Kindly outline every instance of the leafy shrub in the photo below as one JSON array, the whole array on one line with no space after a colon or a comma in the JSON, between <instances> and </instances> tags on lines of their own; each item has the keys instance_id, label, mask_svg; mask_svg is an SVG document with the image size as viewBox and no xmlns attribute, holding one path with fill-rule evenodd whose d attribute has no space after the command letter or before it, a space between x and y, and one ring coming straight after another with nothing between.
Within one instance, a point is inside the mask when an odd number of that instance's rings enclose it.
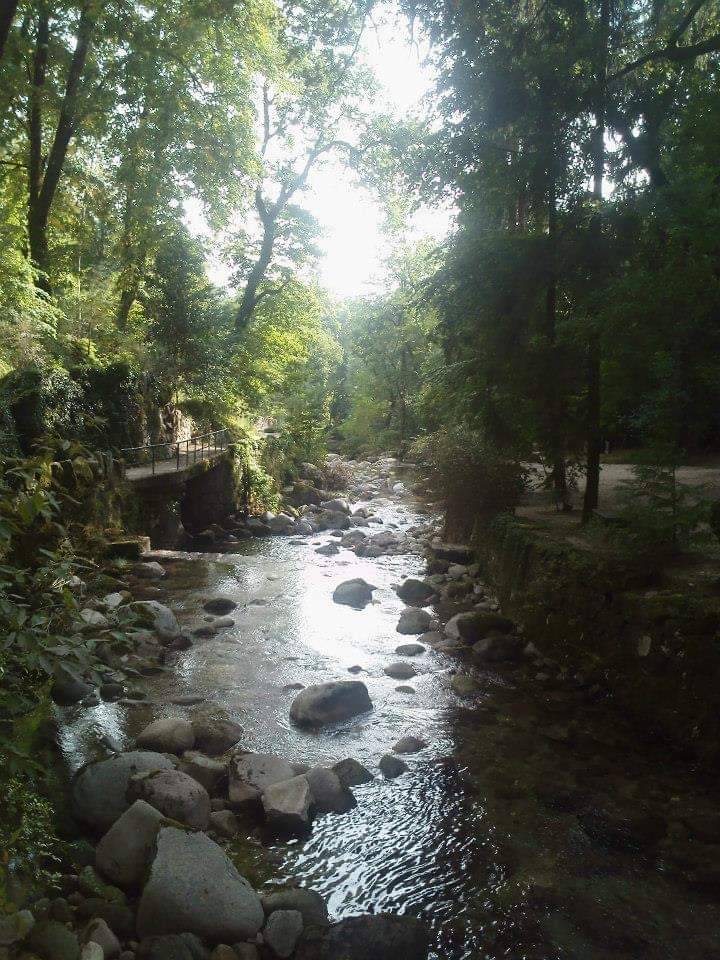
<instances>
[{"instance_id":1,"label":"leafy shrub","mask_svg":"<svg viewBox=\"0 0 720 960\"><path fill-rule=\"evenodd\" d=\"M644 460L633 467L633 478L622 483L619 498L619 519L622 530L620 545L627 551L655 556L676 553L701 538L706 523L711 517L701 488L678 482L677 471L681 458L680 453L671 447L656 448L645 451Z\"/></svg>"},{"instance_id":2,"label":"leafy shrub","mask_svg":"<svg viewBox=\"0 0 720 960\"><path fill-rule=\"evenodd\" d=\"M471 535L478 522L485 523L499 514L514 511L520 500L526 484L526 472L519 462L502 456L486 442L482 434L462 424L419 439L412 445L411 454L427 471L431 488L444 501L446 512L446 535L450 537L465 538Z\"/></svg>"}]
</instances>

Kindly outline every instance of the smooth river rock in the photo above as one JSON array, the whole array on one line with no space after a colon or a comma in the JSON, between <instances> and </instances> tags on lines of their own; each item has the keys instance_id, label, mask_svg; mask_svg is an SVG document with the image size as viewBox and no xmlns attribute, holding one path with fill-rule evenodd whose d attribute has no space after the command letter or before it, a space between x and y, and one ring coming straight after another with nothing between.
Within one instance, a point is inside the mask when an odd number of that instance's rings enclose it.
<instances>
[{"instance_id":1,"label":"smooth river rock","mask_svg":"<svg viewBox=\"0 0 720 960\"><path fill-rule=\"evenodd\" d=\"M423 607L429 604L433 597L437 596L437 590L432 584L413 578L407 578L396 589L397 595L403 600L410 605Z\"/></svg>"},{"instance_id":2,"label":"smooth river rock","mask_svg":"<svg viewBox=\"0 0 720 960\"><path fill-rule=\"evenodd\" d=\"M264 924L264 913L260 899L219 846L202 833L191 833L175 827L165 827L159 832L156 856L139 904L137 922L138 932L142 938L177 933L192 933L211 943L232 943L253 938Z\"/></svg>"},{"instance_id":3,"label":"smooth river rock","mask_svg":"<svg viewBox=\"0 0 720 960\"><path fill-rule=\"evenodd\" d=\"M336 587L333 593L333 599L336 603L351 606L360 610L369 603L372 599L373 590L378 589L369 584L362 578L355 578L341 583Z\"/></svg>"},{"instance_id":4,"label":"smooth river rock","mask_svg":"<svg viewBox=\"0 0 720 960\"><path fill-rule=\"evenodd\" d=\"M360 681L336 681L311 685L300 692L293 702L290 709L290 718L297 725L303 727L318 727L345 721L371 710L373 706L366 685Z\"/></svg>"},{"instance_id":5,"label":"smooth river rock","mask_svg":"<svg viewBox=\"0 0 720 960\"><path fill-rule=\"evenodd\" d=\"M407 635L418 635L428 631L432 623L432 617L428 612L422 609L412 607L408 607L402 611L396 628L397 632Z\"/></svg>"},{"instance_id":6,"label":"smooth river rock","mask_svg":"<svg viewBox=\"0 0 720 960\"><path fill-rule=\"evenodd\" d=\"M262 793L269 787L276 783L289 780L295 776L297 772L291 763L275 755L263 753L246 753L233 758L230 763L229 772L231 800L233 789L238 783L250 786Z\"/></svg>"},{"instance_id":7,"label":"smooth river rock","mask_svg":"<svg viewBox=\"0 0 720 960\"><path fill-rule=\"evenodd\" d=\"M293 953L303 930L303 916L298 910L285 910L281 909L275 911L271 914L263 931L263 939L274 955L283 960L287 960Z\"/></svg>"},{"instance_id":8,"label":"smooth river rock","mask_svg":"<svg viewBox=\"0 0 720 960\"><path fill-rule=\"evenodd\" d=\"M343 784L338 776L333 770L319 766L314 766L305 775L308 781L312 795L314 808L319 813L345 813L356 806L357 802L351 791Z\"/></svg>"},{"instance_id":9,"label":"smooth river rock","mask_svg":"<svg viewBox=\"0 0 720 960\"><path fill-rule=\"evenodd\" d=\"M373 774L362 764L354 758L346 758L333 764L331 768L344 786L349 787L366 783L371 782L374 778Z\"/></svg>"},{"instance_id":10,"label":"smooth river rock","mask_svg":"<svg viewBox=\"0 0 720 960\"><path fill-rule=\"evenodd\" d=\"M96 869L110 882L125 889L134 887L140 884L151 861L157 836L163 817L161 812L143 800L137 800L119 818L110 828L100 841L95 852Z\"/></svg>"},{"instance_id":11,"label":"smooth river rock","mask_svg":"<svg viewBox=\"0 0 720 960\"><path fill-rule=\"evenodd\" d=\"M127 795L129 780L135 775L154 771L174 769L172 760L162 754L144 751L129 751L89 765L82 769L75 779L72 788L72 803L75 814L80 821L96 829L106 831L130 805Z\"/></svg>"},{"instance_id":12,"label":"smooth river rock","mask_svg":"<svg viewBox=\"0 0 720 960\"><path fill-rule=\"evenodd\" d=\"M195 736L191 722L183 718L171 717L165 717L154 721L144 728L137 738L136 742L139 749L153 750L162 753L180 754L187 750L191 750L195 742Z\"/></svg>"},{"instance_id":13,"label":"smooth river rock","mask_svg":"<svg viewBox=\"0 0 720 960\"><path fill-rule=\"evenodd\" d=\"M194 779L177 769L157 771L132 777L128 787L128 799L141 799L153 806L166 816L196 829L204 830L208 826L211 809L209 795L206 789Z\"/></svg>"},{"instance_id":14,"label":"smooth river rock","mask_svg":"<svg viewBox=\"0 0 720 960\"><path fill-rule=\"evenodd\" d=\"M180 634L180 625L173 611L168 607L154 600L143 600L130 604L130 608L140 614L141 618L151 624L156 633L164 640L175 640Z\"/></svg>"},{"instance_id":15,"label":"smooth river rock","mask_svg":"<svg viewBox=\"0 0 720 960\"><path fill-rule=\"evenodd\" d=\"M209 716L205 715L194 718L191 722L195 738L195 749L210 756L218 756L228 751L238 743L243 735L243 728L237 723L227 718Z\"/></svg>"},{"instance_id":16,"label":"smooth river rock","mask_svg":"<svg viewBox=\"0 0 720 960\"><path fill-rule=\"evenodd\" d=\"M402 680L409 679L416 675L417 671L411 664L399 661L390 664L384 668L384 673L388 676L394 679L398 679Z\"/></svg>"}]
</instances>

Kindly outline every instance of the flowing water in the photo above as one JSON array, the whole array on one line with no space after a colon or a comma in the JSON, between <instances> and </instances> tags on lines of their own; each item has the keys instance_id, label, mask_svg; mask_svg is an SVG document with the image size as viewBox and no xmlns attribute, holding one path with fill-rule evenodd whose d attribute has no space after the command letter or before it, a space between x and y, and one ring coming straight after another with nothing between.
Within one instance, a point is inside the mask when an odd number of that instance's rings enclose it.
<instances>
[{"instance_id":1,"label":"flowing water","mask_svg":"<svg viewBox=\"0 0 720 960\"><path fill-rule=\"evenodd\" d=\"M394 629L403 605L392 588L405 576L423 572L420 555L363 559L343 548L337 556L321 557L315 547L334 539L327 534L301 540L276 538L243 542L233 554L168 555L163 591L184 624L202 623L202 600L219 594L236 600L235 626L178 654L171 671L144 680L148 704L102 703L93 709L65 711L61 743L70 768L102 754L100 735L108 735L127 748L150 718L218 709L243 724L245 748L276 753L294 761L329 763L351 755L377 772L377 760L405 733L425 739L429 748L407 759L411 771L390 782L381 777L355 790L359 806L347 814L316 819L309 839L275 842L256 831L235 846L239 864L256 884L295 881L321 891L336 918L363 912L422 913L431 924L434 960L470 958L654 958L672 960L719 957L720 823L714 798L686 766L643 742L629 721L565 683L532 676L524 668L476 672L480 692L472 701L458 699L449 682L459 662L430 649L412 661L418 675L401 683L383 674L402 638ZM301 732L289 723L288 710L295 692L287 686L350 678L356 665L375 705L372 713L340 728L316 733ZM426 508L407 493L373 499L372 507L388 527L404 530L428 519ZM609 842L583 826L579 814L610 806L635 819L628 843ZM377 585L374 602L360 611L333 603L333 587L355 576ZM666 839L648 846L642 836L657 814L670 826ZM173 706L170 701L186 694L204 698L198 706ZM689 811L694 819L691 830L683 819Z\"/></svg>"}]
</instances>

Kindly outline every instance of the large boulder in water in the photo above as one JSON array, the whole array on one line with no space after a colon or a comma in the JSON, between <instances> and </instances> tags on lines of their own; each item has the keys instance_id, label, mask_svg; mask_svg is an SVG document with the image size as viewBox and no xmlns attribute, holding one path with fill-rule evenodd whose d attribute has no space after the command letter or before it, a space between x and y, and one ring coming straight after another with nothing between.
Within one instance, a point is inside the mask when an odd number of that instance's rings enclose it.
<instances>
[{"instance_id":1,"label":"large boulder in water","mask_svg":"<svg viewBox=\"0 0 720 960\"><path fill-rule=\"evenodd\" d=\"M303 727L318 727L345 721L371 710L373 706L365 684L360 681L336 681L310 685L300 692L293 702L290 709L290 718L297 725Z\"/></svg>"},{"instance_id":2,"label":"large boulder in water","mask_svg":"<svg viewBox=\"0 0 720 960\"><path fill-rule=\"evenodd\" d=\"M268 827L277 832L303 835L308 831L311 823L311 809L313 797L308 780L303 774L269 786L262 795L262 803Z\"/></svg>"},{"instance_id":3,"label":"large boulder in water","mask_svg":"<svg viewBox=\"0 0 720 960\"><path fill-rule=\"evenodd\" d=\"M407 607L402 612L396 628L397 632L406 635L418 635L422 633L427 632L432 623L432 618L428 612L422 609Z\"/></svg>"},{"instance_id":4,"label":"large boulder in water","mask_svg":"<svg viewBox=\"0 0 720 960\"><path fill-rule=\"evenodd\" d=\"M123 814L130 804L127 798L127 792L130 779L137 774L174 768L171 759L159 753L143 751L130 751L89 765L82 769L75 779L72 788L72 802L74 813L80 821L104 832Z\"/></svg>"},{"instance_id":5,"label":"large boulder in water","mask_svg":"<svg viewBox=\"0 0 720 960\"><path fill-rule=\"evenodd\" d=\"M369 584L362 578L355 578L341 583L336 587L333 593L333 599L336 603L350 606L361 609L367 605L372 599L372 592L377 588Z\"/></svg>"},{"instance_id":6,"label":"large boulder in water","mask_svg":"<svg viewBox=\"0 0 720 960\"><path fill-rule=\"evenodd\" d=\"M192 933L211 943L233 943L254 938L264 923L264 913L260 899L217 844L201 833L193 833L173 827L165 827L158 832L157 853L139 904L137 925L140 938L177 933Z\"/></svg>"},{"instance_id":7,"label":"large boulder in water","mask_svg":"<svg viewBox=\"0 0 720 960\"><path fill-rule=\"evenodd\" d=\"M398 586L396 591L399 597L411 606L426 606L437 594L437 590L433 585L425 581L413 578L407 578Z\"/></svg>"}]
</instances>

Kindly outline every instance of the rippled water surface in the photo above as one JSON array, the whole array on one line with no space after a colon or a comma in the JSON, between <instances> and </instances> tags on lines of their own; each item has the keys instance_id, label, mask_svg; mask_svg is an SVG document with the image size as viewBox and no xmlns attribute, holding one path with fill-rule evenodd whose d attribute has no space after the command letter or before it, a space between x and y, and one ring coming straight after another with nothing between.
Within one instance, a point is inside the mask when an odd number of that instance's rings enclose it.
<instances>
[{"instance_id":1,"label":"rippled water surface","mask_svg":"<svg viewBox=\"0 0 720 960\"><path fill-rule=\"evenodd\" d=\"M150 703L136 707L107 702L85 712L66 711L62 745L71 768L99 754L100 734L108 734L126 747L153 717L217 708L242 723L245 747L280 754L291 760L325 763L353 755L377 772L377 761L401 736L411 733L428 741L430 748L408 758L410 772L391 782L380 778L355 790L359 806L348 814L319 818L308 840L283 843L256 840L237 853L253 871L253 882L296 880L325 894L334 917L387 910L425 914L433 930L434 959L493 958L720 958L719 917L713 891L693 889L671 867L667 844L651 854L610 849L594 843L579 826L578 806L620 800L631 809L659 809L670 822L679 846L688 841L672 812L690 808L713 813L716 802L688 770L642 742L631 725L606 705L579 701L562 691L531 684L522 672L477 674L481 690L474 703L458 700L449 683L457 662L431 650L412 661L419 674L407 682L414 692L397 691L400 682L383 675L398 643L411 641L394 630L403 605L392 589L403 577L423 570L420 556L363 559L344 549L335 557L320 557L314 549L333 538L326 535L303 540L274 538L243 543L235 554L167 557L163 589L182 622L194 627L203 622L202 600L219 594L237 601L234 626L178 655L172 671L143 681ZM285 685L347 678L356 664L375 704L371 714L337 730L306 734L290 725L287 711L295 693ZM385 524L404 529L428 518L408 495L372 501ZM373 603L361 611L334 604L331 592L340 581L359 576L378 586ZM169 701L187 693L206 699L197 707L172 706ZM710 860L720 848L719 841L702 845Z\"/></svg>"}]
</instances>

